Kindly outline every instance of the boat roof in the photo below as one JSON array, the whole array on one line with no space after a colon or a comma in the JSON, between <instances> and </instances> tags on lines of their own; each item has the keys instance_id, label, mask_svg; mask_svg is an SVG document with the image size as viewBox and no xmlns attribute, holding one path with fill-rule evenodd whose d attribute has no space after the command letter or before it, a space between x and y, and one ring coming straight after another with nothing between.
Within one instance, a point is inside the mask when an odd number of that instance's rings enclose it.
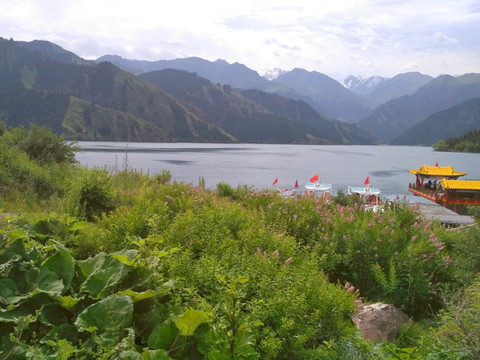
<instances>
[{"instance_id":1,"label":"boat roof","mask_svg":"<svg viewBox=\"0 0 480 360\"><path fill-rule=\"evenodd\" d=\"M352 193L356 193L360 195L379 195L381 191L378 188L363 186L354 187L350 186L350 190Z\"/></svg>"},{"instance_id":2,"label":"boat roof","mask_svg":"<svg viewBox=\"0 0 480 360\"><path fill-rule=\"evenodd\" d=\"M306 189L311 190L330 190L332 186L332 184L329 184L316 182L314 183L307 183L305 186Z\"/></svg>"},{"instance_id":3,"label":"boat roof","mask_svg":"<svg viewBox=\"0 0 480 360\"><path fill-rule=\"evenodd\" d=\"M460 180L442 179L441 181L441 185L443 189L448 190L480 190L480 180Z\"/></svg>"},{"instance_id":4,"label":"boat roof","mask_svg":"<svg viewBox=\"0 0 480 360\"><path fill-rule=\"evenodd\" d=\"M460 172L456 171L450 166L440 167L442 166L428 166L424 165L419 169L410 169L409 172L415 175L434 176L446 176L455 177L462 176L466 175L466 172Z\"/></svg>"}]
</instances>

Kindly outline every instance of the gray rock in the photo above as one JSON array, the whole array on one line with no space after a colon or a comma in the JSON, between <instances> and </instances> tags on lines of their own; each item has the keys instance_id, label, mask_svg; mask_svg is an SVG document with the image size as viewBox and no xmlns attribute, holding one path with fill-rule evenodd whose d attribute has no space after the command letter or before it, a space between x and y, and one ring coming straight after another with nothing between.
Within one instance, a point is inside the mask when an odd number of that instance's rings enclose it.
<instances>
[{"instance_id":1,"label":"gray rock","mask_svg":"<svg viewBox=\"0 0 480 360\"><path fill-rule=\"evenodd\" d=\"M360 310L351 317L354 323L360 331L364 339L375 341L394 341L398 335L399 327L403 324L410 322L409 317L404 313L393 305L381 303L377 303L369 305L364 305L362 310Z\"/></svg>"}]
</instances>

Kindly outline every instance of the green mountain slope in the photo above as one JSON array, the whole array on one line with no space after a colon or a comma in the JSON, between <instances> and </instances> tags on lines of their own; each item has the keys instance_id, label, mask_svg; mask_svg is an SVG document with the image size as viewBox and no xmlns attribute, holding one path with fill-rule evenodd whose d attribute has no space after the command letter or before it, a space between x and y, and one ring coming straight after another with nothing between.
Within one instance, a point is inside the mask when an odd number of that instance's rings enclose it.
<instances>
[{"instance_id":1,"label":"green mountain slope","mask_svg":"<svg viewBox=\"0 0 480 360\"><path fill-rule=\"evenodd\" d=\"M434 79L422 87L412 95L406 95L400 98L392 100L376 108L372 115L362 120L359 124L366 129L374 136L383 141L390 141L435 112L441 111L470 99L478 97L480 93L480 74L466 74L458 77L454 77L447 75L440 76Z\"/></svg>"},{"instance_id":2,"label":"green mountain slope","mask_svg":"<svg viewBox=\"0 0 480 360\"><path fill-rule=\"evenodd\" d=\"M84 59L78 56L72 52L68 51L57 45L48 41L40 40L36 40L28 42L19 41L18 43L29 49L42 53L53 59L67 64L88 65L93 65L94 63L90 61Z\"/></svg>"},{"instance_id":3,"label":"green mountain slope","mask_svg":"<svg viewBox=\"0 0 480 360\"><path fill-rule=\"evenodd\" d=\"M450 108L433 114L408 130L402 135L391 141L391 144L404 145L426 145L430 146L440 140L452 137L458 137L469 131L480 128L480 98L472 99Z\"/></svg>"},{"instance_id":4,"label":"green mountain slope","mask_svg":"<svg viewBox=\"0 0 480 360\"><path fill-rule=\"evenodd\" d=\"M147 127L141 131L132 132L131 134L164 134L156 140L149 137L149 141L191 141L204 142L208 141L229 142L235 139L214 125L206 115L194 106L181 102L162 90L138 78L130 73L121 70L110 63L103 63L95 66L68 64L54 60L38 51L33 51L14 41L0 40L0 87L18 86L41 91L51 91L77 97L88 102L93 110L98 106L118 111L115 116L106 116L107 112L101 118L103 122L102 127L118 127L118 121L135 118L144 120L136 121L137 125L143 124ZM122 137L115 140L146 141L143 137L127 138ZM151 126L158 127L158 131L150 132ZM53 124L58 131L58 123L62 121L56 118L57 124ZM124 116L118 116L118 112L124 112ZM113 131L103 133L119 134ZM9 118L14 115L10 111Z\"/></svg>"},{"instance_id":5,"label":"green mountain slope","mask_svg":"<svg viewBox=\"0 0 480 360\"><path fill-rule=\"evenodd\" d=\"M371 140L368 135L363 136L359 135L346 126L332 120L324 118L305 102L292 100L275 94L270 94L257 90L237 91L226 85L213 84L206 79L195 74L185 71L169 69L142 74L138 77L149 81L180 99L193 104L199 108L215 121L215 124L232 134L240 141L249 142L286 142L301 143L338 144L367 143Z\"/></svg>"}]
</instances>

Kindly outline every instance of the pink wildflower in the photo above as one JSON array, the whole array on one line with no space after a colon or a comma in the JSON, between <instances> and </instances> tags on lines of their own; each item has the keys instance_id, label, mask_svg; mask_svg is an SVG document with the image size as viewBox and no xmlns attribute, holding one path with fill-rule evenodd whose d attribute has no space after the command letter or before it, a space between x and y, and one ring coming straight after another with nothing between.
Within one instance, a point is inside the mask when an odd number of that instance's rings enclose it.
<instances>
[{"instance_id":1,"label":"pink wildflower","mask_svg":"<svg viewBox=\"0 0 480 360\"><path fill-rule=\"evenodd\" d=\"M360 304L358 306L357 304L357 309L361 311L364 310L364 305Z\"/></svg>"},{"instance_id":2,"label":"pink wildflower","mask_svg":"<svg viewBox=\"0 0 480 360\"><path fill-rule=\"evenodd\" d=\"M261 251L259 247L257 247L257 254L261 254Z\"/></svg>"},{"instance_id":3,"label":"pink wildflower","mask_svg":"<svg viewBox=\"0 0 480 360\"><path fill-rule=\"evenodd\" d=\"M276 249L273 254L276 258L279 258L279 253L278 249Z\"/></svg>"},{"instance_id":4,"label":"pink wildflower","mask_svg":"<svg viewBox=\"0 0 480 360\"><path fill-rule=\"evenodd\" d=\"M352 292L356 289L355 288L353 285L351 286L347 289L348 292Z\"/></svg>"},{"instance_id":5,"label":"pink wildflower","mask_svg":"<svg viewBox=\"0 0 480 360\"><path fill-rule=\"evenodd\" d=\"M292 261L293 258L292 257L288 257L290 258L286 259L284 263L287 265L288 264Z\"/></svg>"},{"instance_id":6,"label":"pink wildflower","mask_svg":"<svg viewBox=\"0 0 480 360\"><path fill-rule=\"evenodd\" d=\"M417 238L416 236L413 236L411 240L413 242L415 242Z\"/></svg>"},{"instance_id":7,"label":"pink wildflower","mask_svg":"<svg viewBox=\"0 0 480 360\"><path fill-rule=\"evenodd\" d=\"M375 258L378 258L380 256L377 254L375 254Z\"/></svg>"}]
</instances>

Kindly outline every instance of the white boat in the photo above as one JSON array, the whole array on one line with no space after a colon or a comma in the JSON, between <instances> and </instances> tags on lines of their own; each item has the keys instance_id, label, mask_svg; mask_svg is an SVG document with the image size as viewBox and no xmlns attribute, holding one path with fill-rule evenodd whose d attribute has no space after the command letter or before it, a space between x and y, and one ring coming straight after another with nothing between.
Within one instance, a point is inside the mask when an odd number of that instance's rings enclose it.
<instances>
[{"instance_id":1,"label":"white boat","mask_svg":"<svg viewBox=\"0 0 480 360\"><path fill-rule=\"evenodd\" d=\"M281 196L285 198L294 198L297 194L296 190L298 187L298 180L296 180L294 187L294 189L280 189L277 187L276 186L278 182L278 178L277 177L273 183L273 184L275 187L275 189L280 195Z\"/></svg>"},{"instance_id":2,"label":"white boat","mask_svg":"<svg viewBox=\"0 0 480 360\"><path fill-rule=\"evenodd\" d=\"M381 191L377 188L371 186L369 182L369 178L368 176L364 183L364 186L359 186L355 187L351 186L348 186L348 195L356 194L362 199L366 206L366 209L372 209L377 212L380 202L381 204L380 195Z\"/></svg>"},{"instance_id":3,"label":"white boat","mask_svg":"<svg viewBox=\"0 0 480 360\"><path fill-rule=\"evenodd\" d=\"M315 194L316 196L323 197L329 200L331 192L332 184L322 183L318 181L318 174L317 174L309 180L311 181L305 185L305 189L307 194Z\"/></svg>"}]
</instances>

